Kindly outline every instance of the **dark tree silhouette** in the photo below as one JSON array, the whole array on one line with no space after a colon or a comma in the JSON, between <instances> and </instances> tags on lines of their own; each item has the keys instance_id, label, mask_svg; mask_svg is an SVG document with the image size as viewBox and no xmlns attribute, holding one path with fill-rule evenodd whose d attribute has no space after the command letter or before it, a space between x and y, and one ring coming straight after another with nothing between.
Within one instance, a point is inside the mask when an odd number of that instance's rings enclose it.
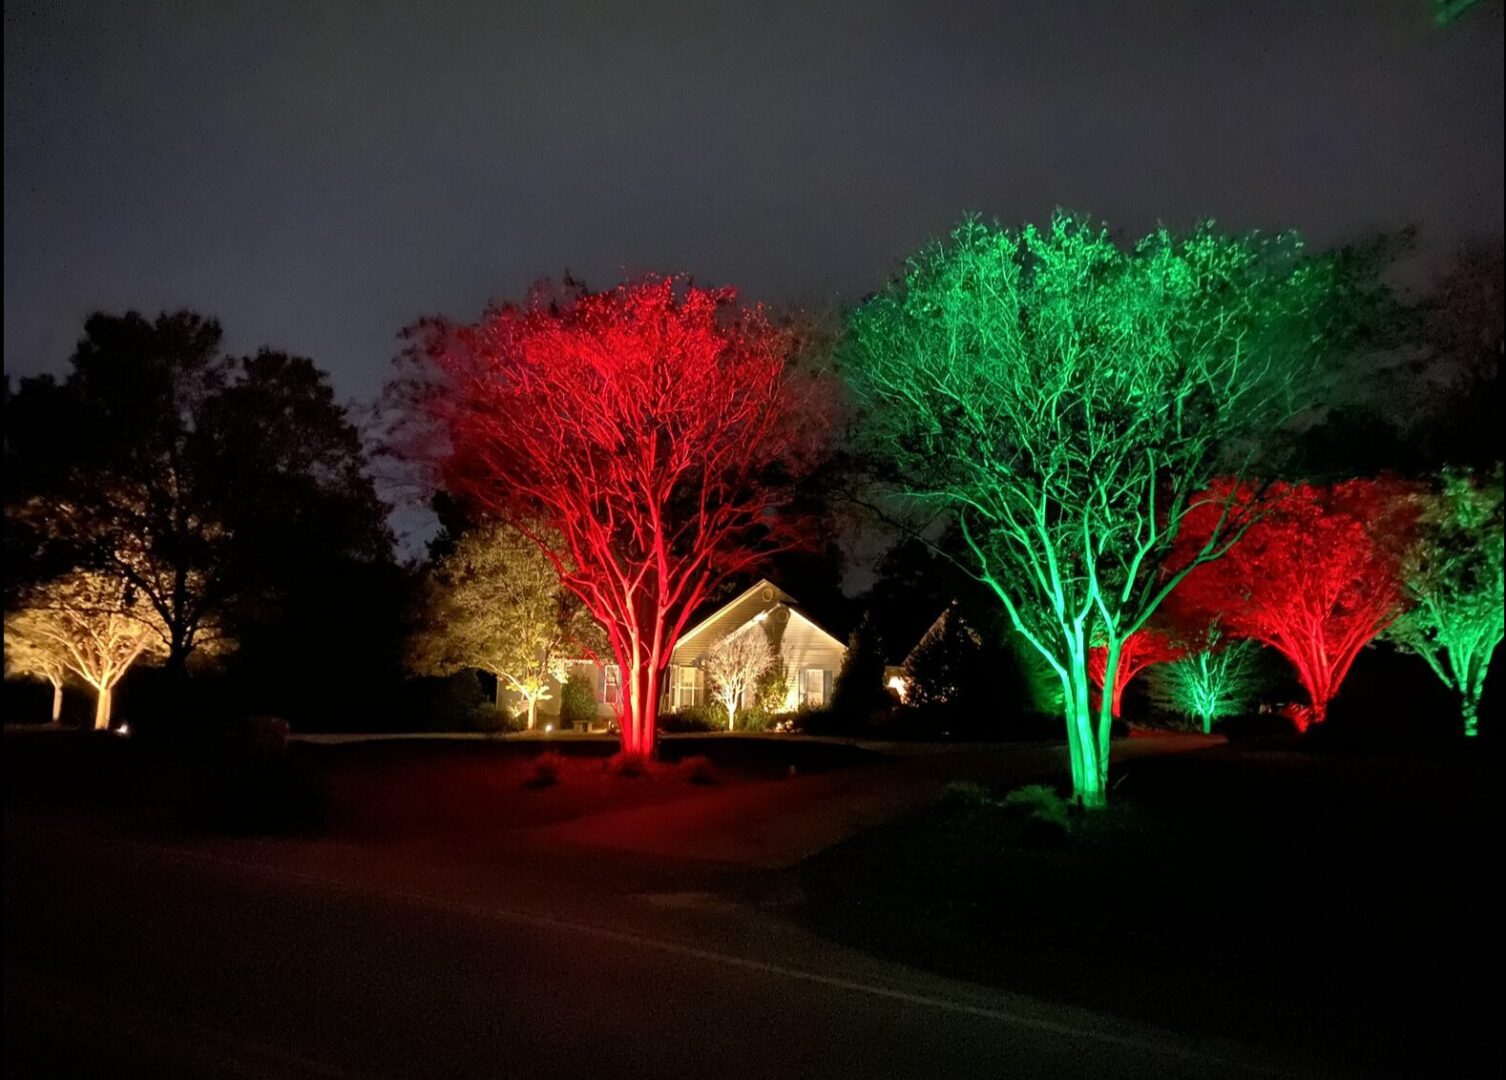
<instances>
[{"instance_id":1,"label":"dark tree silhouette","mask_svg":"<svg viewBox=\"0 0 1506 1080\"><path fill-rule=\"evenodd\" d=\"M7 407L7 457L17 465L18 477L7 481L7 522L35 558L40 577L76 568L117 576L155 612L164 628L168 670L181 677L191 657L243 625L274 621L301 566L340 557L379 562L391 557L384 509L367 474L360 434L335 399L325 374L307 359L265 350L243 360L223 355L219 323L184 310L149 321L136 313L91 316L64 380L25 380Z\"/></svg>"}]
</instances>

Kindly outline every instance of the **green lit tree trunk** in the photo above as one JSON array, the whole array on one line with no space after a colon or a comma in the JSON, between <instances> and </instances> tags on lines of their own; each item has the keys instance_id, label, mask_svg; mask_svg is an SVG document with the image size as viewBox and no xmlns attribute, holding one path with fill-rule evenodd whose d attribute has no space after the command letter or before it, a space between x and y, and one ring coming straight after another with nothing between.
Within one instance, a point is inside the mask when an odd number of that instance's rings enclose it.
<instances>
[{"instance_id":1,"label":"green lit tree trunk","mask_svg":"<svg viewBox=\"0 0 1506 1080\"><path fill-rule=\"evenodd\" d=\"M1106 807L1110 736L1112 720L1112 701L1108 695L1099 695L1098 708L1094 708L1091 680L1088 673L1088 651L1086 635L1078 627L1067 631L1068 665L1058 672L1063 682L1065 722L1074 797L1084 808L1097 809ZM1118 643L1111 647L1106 670L1110 678L1114 674L1118 660Z\"/></svg>"},{"instance_id":2,"label":"green lit tree trunk","mask_svg":"<svg viewBox=\"0 0 1506 1080\"><path fill-rule=\"evenodd\" d=\"M1209 691L1213 684L1213 677L1210 668L1210 654L1204 651L1198 657L1199 672L1201 676L1199 697L1196 702L1199 710L1198 715L1202 733L1206 735L1211 733L1213 706L1212 695Z\"/></svg>"},{"instance_id":3,"label":"green lit tree trunk","mask_svg":"<svg viewBox=\"0 0 1506 1080\"><path fill-rule=\"evenodd\" d=\"M1112 729L1117 701L1114 694L1100 695L1097 722L1097 762L1096 789L1099 801L1095 803L1084 802L1088 807L1100 808L1106 804L1108 775L1110 760ZM1105 671L1107 678L1117 679L1117 672L1122 656L1122 639L1112 635L1108 641Z\"/></svg>"},{"instance_id":4,"label":"green lit tree trunk","mask_svg":"<svg viewBox=\"0 0 1506 1080\"><path fill-rule=\"evenodd\" d=\"M1496 646L1494 642L1488 642L1474 650L1462 666L1465 670L1459 684L1461 689L1461 709L1464 737L1471 738L1478 736L1478 711L1490 660Z\"/></svg>"}]
</instances>

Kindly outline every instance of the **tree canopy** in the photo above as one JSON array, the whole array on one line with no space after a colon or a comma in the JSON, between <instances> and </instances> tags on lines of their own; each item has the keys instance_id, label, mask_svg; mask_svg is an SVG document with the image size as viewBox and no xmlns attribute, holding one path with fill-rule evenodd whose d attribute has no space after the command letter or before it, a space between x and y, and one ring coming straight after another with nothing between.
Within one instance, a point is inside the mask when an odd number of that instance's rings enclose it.
<instances>
[{"instance_id":1,"label":"tree canopy","mask_svg":"<svg viewBox=\"0 0 1506 1080\"><path fill-rule=\"evenodd\" d=\"M788 368L793 341L758 310L738 307L733 293L651 278L595 294L573 286L537 290L524 305L495 307L469 327L434 318L413 327L411 356L422 374L417 396L427 427L408 440L408 453L436 465L440 487L524 531L553 564L560 579L604 628L624 678L623 752L637 757L652 754L662 679L675 643L690 616L716 586L798 540L788 509L800 477L809 472L825 443L826 418L809 386Z\"/></svg>"},{"instance_id":2,"label":"tree canopy","mask_svg":"<svg viewBox=\"0 0 1506 1080\"><path fill-rule=\"evenodd\" d=\"M563 661L595 654L601 647L599 630L584 612L578 599L562 588L553 564L524 534L499 522L477 525L460 536L451 553L437 561L424 582L418 626L409 643L409 666L420 675L447 675L463 669L480 669L498 678L498 691L511 690L525 700L528 727L533 728L537 703L547 698L550 678L562 683L567 676Z\"/></svg>"},{"instance_id":3,"label":"tree canopy","mask_svg":"<svg viewBox=\"0 0 1506 1080\"><path fill-rule=\"evenodd\" d=\"M1086 662L1091 644L1104 643L1106 681L1112 685L1123 640L1147 622L1175 581L1159 573L1183 518L1219 467L1246 462L1268 432L1309 402L1310 377L1326 357L1354 346L1356 299L1373 295L1346 278L1339 260L1309 257L1295 237L1227 236L1206 225L1180 237L1162 228L1127 249L1087 220L1058 214L1047 228L999 229L972 218L910 259L901 277L853 313L841 360L861 408L864 436L891 465L892 487L902 499L955 514L970 554L967 568L991 588L1014 624L1063 682L1075 792L1090 806L1105 800L1110 713L1108 703L1091 716ZM1193 561L1216 559L1231 538L1215 529Z\"/></svg>"},{"instance_id":4,"label":"tree canopy","mask_svg":"<svg viewBox=\"0 0 1506 1080\"><path fill-rule=\"evenodd\" d=\"M1478 707L1490 661L1506 630L1506 496L1500 464L1488 475L1459 470L1445 470L1434 490L1424 497L1415 539L1402 558L1400 576L1408 607L1386 632L1389 638L1405 649L1422 657L1448 688L1459 696L1465 736L1474 736L1478 730Z\"/></svg>"}]
</instances>

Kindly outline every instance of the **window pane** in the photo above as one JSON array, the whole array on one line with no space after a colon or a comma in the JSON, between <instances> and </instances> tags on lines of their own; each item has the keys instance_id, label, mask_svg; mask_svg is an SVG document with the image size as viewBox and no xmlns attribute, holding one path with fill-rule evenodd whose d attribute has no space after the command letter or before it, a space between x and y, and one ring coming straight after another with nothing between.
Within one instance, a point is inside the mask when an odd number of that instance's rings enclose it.
<instances>
[{"instance_id":1,"label":"window pane","mask_svg":"<svg viewBox=\"0 0 1506 1080\"><path fill-rule=\"evenodd\" d=\"M825 673L823 669L807 668L802 671L802 683L803 697L806 704L812 706L820 706L825 704Z\"/></svg>"}]
</instances>

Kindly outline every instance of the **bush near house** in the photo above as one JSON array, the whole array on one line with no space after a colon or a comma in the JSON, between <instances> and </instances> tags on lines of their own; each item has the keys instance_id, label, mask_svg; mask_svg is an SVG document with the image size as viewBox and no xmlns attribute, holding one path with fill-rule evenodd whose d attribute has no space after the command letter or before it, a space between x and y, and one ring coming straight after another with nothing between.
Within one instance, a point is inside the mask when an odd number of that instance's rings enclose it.
<instances>
[{"instance_id":1,"label":"bush near house","mask_svg":"<svg viewBox=\"0 0 1506 1080\"><path fill-rule=\"evenodd\" d=\"M849 639L849 647L836 678L828 709L841 726L860 728L872 726L887 716L893 701L884 684L885 660L878 648L875 633L866 621Z\"/></svg>"},{"instance_id":2,"label":"bush near house","mask_svg":"<svg viewBox=\"0 0 1506 1080\"><path fill-rule=\"evenodd\" d=\"M672 712L661 713L659 717L658 728L661 733L675 734L682 733L728 731L726 709L719 701L705 704L688 706Z\"/></svg>"},{"instance_id":3,"label":"bush near house","mask_svg":"<svg viewBox=\"0 0 1506 1080\"><path fill-rule=\"evenodd\" d=\"M763 673L755 683L755 710L768 717L780 713L784 710L790 686L790 675L784 663L776 663Z\"/></svg>"},{"instance_id":4,"label":"bush near house","mask_svg":"<svg viewBox=\"0 0 1506 1080\"><path fill-rule=\"evenodd\" d=\"M582 675L572 674L566 680L560 692L560 723L562 728L588 727L596 717L596 699L595 692L589 680Z\"/></svg>"}]
</instances>

